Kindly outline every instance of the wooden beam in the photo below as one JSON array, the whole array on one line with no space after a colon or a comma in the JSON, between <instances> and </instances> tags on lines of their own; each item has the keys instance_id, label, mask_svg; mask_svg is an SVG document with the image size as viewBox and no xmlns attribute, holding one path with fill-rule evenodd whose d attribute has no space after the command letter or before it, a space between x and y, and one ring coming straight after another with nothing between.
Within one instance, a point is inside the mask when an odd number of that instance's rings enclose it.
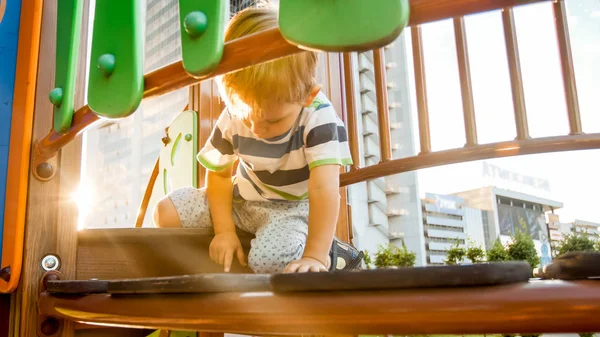
<instances>
[{"instance_id":1,"label":"wooden beam","mask_svg":"<svg viewBox=\"0 0 600 337\"><path fill-rule=\"evenodd\" d=\"M94 278L107 280L112 279L171 276L204 273L215 273L222 272L222 267L212 262L208 255L208 248L214 234L212 229L178 229L133 228L129 229L92 229L80 231L79 236L77 258L77 272L76 279L85 280ZM252 236L246 233L238 233L247 254ZM242 273L252 273L249 269L243 268L235 262L231 272Z\"/></svg>"},{"instance_id":2,"label":"wooden beam","mask_svg":"<svg viewBox=\"0 0 600 337\"><path fill-rule=\"evenodd\" d=\"M374 335L389 334L400 335L445 334L518 333L523 330L532 333L544 333L591 332L600 330L600 283L593 280L575 282L559 281L536 281L509 285L472 288L465 287L375 291L299 292L276 293L271 292L179 294L148 296L115 296L100 294L76 297L53 297L46 292L42 296L39 305L41 312L75 320L100 324L122 324L127 326L199 331L224 331L256 335L267 334L363 334Z\"/></svg>"},{"instance_id":3,"label":"wooden beam","mask_svg":"<svg viewBox=\"0 0 600 337\"><path fill-rule=\"evenodd\" d=\"M77 235L77 208L72 196L79 182L79 175L81 160L81 138L65 146L53 163L54 178L47 181L41 181L30 175L26 229L24 246L25 250L24 255L22 280L18 291L19 309L18 336L36 336L43 319L38 316L37 307L40 280L44 271L41 267L42 258L48 254L57 255L61 261L59 269L65 278L75 278ZM43 136L52 125L52 106L48 99L48 94L54 87L54 71L55 67L57 2L47 1L43 3L42 31L40 48L39 69L37 81L33 132L34 138ZM85 0L78 71L77 77L78 89L75 100L78 105L84 104L84 85L86 71L87 27L89 0ZM73 337L73 322L62 322L59 329L62 337Z\"/></svg>"}]
</instances>

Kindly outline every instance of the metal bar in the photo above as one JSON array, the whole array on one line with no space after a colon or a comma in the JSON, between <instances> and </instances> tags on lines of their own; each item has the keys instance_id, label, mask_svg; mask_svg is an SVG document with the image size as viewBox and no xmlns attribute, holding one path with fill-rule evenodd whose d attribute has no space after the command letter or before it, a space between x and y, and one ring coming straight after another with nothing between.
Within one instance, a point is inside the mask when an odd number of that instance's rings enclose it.
<instances>
[{"instance_id":1,"label":"metal bar","mask_svg":"<svg viewBox=\"0 0 600 337\"><path fill-rule=\"evenodd\" d=\"M429 122L428 106L426 82L425 68L423 50L423 45L420 26L416 26L411 28L412 45L415 81L416 93L417 99L418 119L421 154L423 154L431 152L430 125Z\"/></svg>"},{"instance_id":2,"label":"metal bar","mask_svg":"<svg viewBox=\"0 0 600 337\"><path fill-rule=\"evenodd\" d=\"M386 74L385 57L383 47L373 50L374 74L377 105L378 128L380 147L380 162L386 162L390 160L392 156L391 147L391 141L389 117L389 111Z\"/></svg>"},{"instance_id":3,"label":"metal bar","mask_svg":"<svg viewBox=\"0 0 600 337\"><path fill-rule=\"evenodd\" d=\"M283 334L442 334L511 333L522 331L533 333L564 333L574 331L600 331L600 283L589 280L576 282L558 281L537 281L500 286L483 287L475 291L465 287L375 291L307 292L243 292L188 294L159 294L151 296L113 296L106 294L54 297L47 293L40 294L37 308L41 314L87 323L143 328L200 331L223 331L250 335Z\"/></svg>"},{"instance_id":4,"label":"metal bar","mask_svg":"<svg viewBox=\"0 0 600 337\"><path fill-rule=\"evenodd\" d=\"M570 134L579 134L583 132L579 106L576 82L574 70L574 63L571 50L568 24L566 14L566 10L564 0L556 0L553 5L557 37L561 62L564 89L567 106L570 129Z\"/></svg>"},{"instance_id":5,"label":"metal bar","mask_svg":"<svg viewBox=\"0 0 600 337\"><path fill-rule=\"evenodd\" d=\"M351 166L351 170L356 170L359 166L360 161L358 129L356 105L354 91L355 90L354 83L355 79L354 72L354 64L351 53L343 53L344 88L346 108L346 112L348 135L348 139L351 155L353 162Z\"/></svg>"},{"instance_id":6,"label":"metal bar","mask_svg":"<svg viewBox=\"0 0 600 337\"><path fill-rule=\"evenodd\" d=\"M186 73L181 62L177 62L155 71L145 76L145 84L144 99L168 93L213 77L253 65L273 60L300 52L299 48L288 43L281 35L278 28L274 28L226 43L221 63L211 75L201 78L195 78ZM412 0L411 5L411 17L410 26L438 20L508 7L544 1L549 0L503 0L491 1L469 0ZM64 134L52 132L35 143L35 152L34 163L39 163L55 156L59 150L95 123L98 119L86 105L76 111L71 128Z\"/></svg>"},{"instance_id":7,"label":"metal bar","mask_svg":"<svg viewBox=\"0 0 600 337\"><path fill-rule=\"evenodd\" d=\"M454 18L454 26L459 75L460 80L465 129L466 143L467 146L472 146L477 145L478 141L477 136L477 130L475 113L474 108L473 93L470 72L470 67L466 32L465 27L464 17Z\"/></svg>"},{"instance_id":8,"label":"metal bar","mask_svg":"<svg viewBox=\"0 0 600 337\"><path fill-rule=\"evenodd\" d=\"M530 138L527 118L522 75L520 65L519 53L513 8L504 8L502 12L503 23L509 69L514 110L517 135L517 139L521 140Z\"/></svg>"},{"instance_id":9,"label":"metal bar","mask_svg":"<svg viewBox=\"0 0 600 337\"><path fill-rule=\"evenodd\" d=\"M340 176L340 185L344 186L381 177L425 168L478 160L533 154L590 149L600 149L600 133L587 134L519 140L480 145L429 153L411 157L392 160L388 162L345 173Z\"/></svg>"}]
</instances>

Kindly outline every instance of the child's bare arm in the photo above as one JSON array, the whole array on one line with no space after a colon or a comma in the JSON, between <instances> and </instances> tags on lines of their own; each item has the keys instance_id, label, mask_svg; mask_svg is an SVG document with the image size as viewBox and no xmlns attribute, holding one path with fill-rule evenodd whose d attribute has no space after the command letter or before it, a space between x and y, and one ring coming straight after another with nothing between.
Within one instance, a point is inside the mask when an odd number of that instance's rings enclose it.
<instances>
[{"instance_id":1,"label":"child's bare arm","mask_svg":"<svg viewBox=\"0 0 600 337\"><path fill-rule=\"evenodd\" d=\"M327 271L329 260L328 255L334 235L340 206L339 183L339 165L323 165L312 169L310 173L308 193L309 193L309 205L308 236L306 245L302 259L293 262L288 265L284 271L289 272Z\"/></svg>"},{"instance_id":2,"label":"child's bare arm","mask_svg":"<svg viewBox=\"0 0 600 337\"><path fill-rule=\"evenodd\" d=\"M240 242L235 230L232 214L233 184L231 178L232 172L232 168L230 167L218 172L209 171L207 174L207 197L210 211L214 227L215 236L211 242L209 249L210 258L215 262L224 265L224 271L229 272L234 255L236 255L241 265L246 265L245 256Z\"/></svg>"}]
</instances>

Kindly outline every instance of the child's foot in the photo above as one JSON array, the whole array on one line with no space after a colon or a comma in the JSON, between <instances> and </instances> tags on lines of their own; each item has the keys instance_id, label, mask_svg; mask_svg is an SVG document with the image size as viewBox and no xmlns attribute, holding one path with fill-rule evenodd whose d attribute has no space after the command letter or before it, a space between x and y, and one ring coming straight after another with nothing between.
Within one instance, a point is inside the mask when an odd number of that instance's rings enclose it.
<instances>
[{"instance_id":1,"label":"child's foot","mask_svg":"<svg viewBox=\"0 0 600 337\"><path fill-rule=\"evenodd\" d=\"M362 251L357 250L356 248L351 245L334 238L330 252L330 264L329 271L352 270L359 269L364 255Z\"/></svg>"}]
</instances>

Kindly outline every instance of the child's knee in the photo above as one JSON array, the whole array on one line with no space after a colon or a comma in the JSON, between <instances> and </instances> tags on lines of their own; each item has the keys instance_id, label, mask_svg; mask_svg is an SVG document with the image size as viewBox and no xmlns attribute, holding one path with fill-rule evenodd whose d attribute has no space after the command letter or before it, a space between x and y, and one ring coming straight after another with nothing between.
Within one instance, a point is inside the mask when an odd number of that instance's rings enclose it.
<instances>
[{"instance_id":1,"label":"child's knee","mask_svg":"<svg viewBox=\"0 0 600 337\"><path fill-rule=\"evenodd\" d=\"M167 197L160 200L155 207L153 216L155 225L160 228L181 227L181 224L177 210L175 206L170 198Z\"/></svg>"},{"instance_id":2,"label":"child's knee","mask_svg":"<svg viewBox=\"0 0 600 337\"><path fill-rule=\"evenodd\" d=\"M248 266L256 273L264 274L281 273L290 262L300 259L303 253L305 244L300 240L281 240L283 241L258 244L254 245L250 251L248 257Z\"/></svg>"}]
</instances>

